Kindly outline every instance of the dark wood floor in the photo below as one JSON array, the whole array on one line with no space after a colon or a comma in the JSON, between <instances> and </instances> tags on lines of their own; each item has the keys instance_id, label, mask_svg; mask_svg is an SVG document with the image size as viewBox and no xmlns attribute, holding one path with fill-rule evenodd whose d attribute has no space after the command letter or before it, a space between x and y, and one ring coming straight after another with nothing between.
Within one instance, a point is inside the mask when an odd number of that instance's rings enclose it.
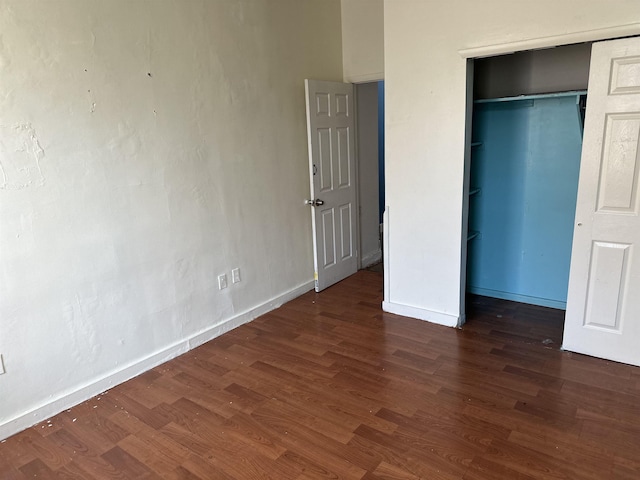
<instances>
[{"instance_id":1,"label":"dark wood floor","mask_svg":"<svg viewBox=\"0 0 640 480\"><path fill-rule=\"evenodd\" d=\"M0 479L54 478L61 479L354 479L374 480L385 479L640 479L640 369L559 351L563 319L560 311L477 297L470 299L468 324L460 331L381 312L382 277L365 270L320 294L310 293L187 354L7 440L0 445Z\"/></svg>"}]
</instances>

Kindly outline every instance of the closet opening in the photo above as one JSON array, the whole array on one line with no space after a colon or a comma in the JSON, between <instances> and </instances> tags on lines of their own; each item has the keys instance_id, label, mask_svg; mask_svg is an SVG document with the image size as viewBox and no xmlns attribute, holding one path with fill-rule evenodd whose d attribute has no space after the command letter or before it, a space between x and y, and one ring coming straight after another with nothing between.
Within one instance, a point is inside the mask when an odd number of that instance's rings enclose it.
<instances>
[{"instance_id":1,"label":"closet opening","mask_svg":"<svg viewBox=\"0 0 640 480\"><path fill-rule=\"evenodd\" d=\"M551 316L565 316L573 233L591 48L591 43L585 43L474 60L473 68L473 109L471 129L471 153L466 167L468 174L468 228L466 262L466 313L490 311L501 317L500 309L528 311L537 314L545 311L536 307L547 307Z\"/></svg>"}]
</instances>

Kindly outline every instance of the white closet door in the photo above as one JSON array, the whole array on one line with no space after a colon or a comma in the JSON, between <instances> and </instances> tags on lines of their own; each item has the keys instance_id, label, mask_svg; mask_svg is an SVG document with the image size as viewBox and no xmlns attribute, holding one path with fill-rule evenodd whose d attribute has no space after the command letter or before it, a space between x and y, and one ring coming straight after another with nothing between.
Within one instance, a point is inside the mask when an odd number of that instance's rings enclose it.
<instances>
[{"instance_id":1,"label":"white closet door","mask_svg":"<svg viewBox=\"0 0 640 480\"><path fill-rule=\"evenodd\" d=\"M592 51L586 116L577 203L563 349L640 366L640 260L640 204L639 186L640 158L640 38L626 39L595 43Z\"/></svg>"}]
</instances>

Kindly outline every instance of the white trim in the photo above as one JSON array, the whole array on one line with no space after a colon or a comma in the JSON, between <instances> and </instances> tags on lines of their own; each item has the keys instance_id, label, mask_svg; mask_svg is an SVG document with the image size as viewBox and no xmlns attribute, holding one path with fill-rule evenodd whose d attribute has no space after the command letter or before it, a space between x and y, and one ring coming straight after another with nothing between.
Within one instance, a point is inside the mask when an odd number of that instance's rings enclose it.
<instances>
[{"instance_id":1,"label":"white trim","mask_svg":"<svg viewBox=\"0 0 640 480\"><path fill-rule=\"evenodd\" d=\"M358 93L356 85L352 84L352 92L354 119L354 158L356 175L355 188L356 192L355 199L355 209L357 213L356 232L356 243L357 247L356 251L357 261L357 270L364 268L361 253L361 232L362 214L360 206L360 181L361 177L359 151L359 145L360 141L359 134L358 96Z\"/></svg>"},{"instance_id":2,"label":"white trim","mask_svg":"<svg viewBox=\"0 0 640 480\"><path fill-rule=\"evenodd\" d=\"M384 251L383 260L383 292L384 294L383 301L390 302L390 250L389 246L390 242L389 238L390 234L390 208L387 204L383 213L383 221L382 225L383 231L383 253Z\"/></svg>"},{"instance_id":3,"label":"white trim","mask_svg":"<svg viewBox=\"0 0 640 480\"><path fill-rule=\"evenodd\" d=\"M450 327L459 327L461 318L458 316L445 313L420 308L406 305L383 301L382 306L383 311L395 314L418 319L428 321L433 323Z\"/></svg>"},{"instance_id":4,"label":"white trim","mask_svg":"<svg viewBox=\"0 0 640 480\"><path fill-rule=\"evenodd\" d=\"M356 84L359 83L374 82L384 80L384 72L376 72L372 73L353 75L347 75L349 74L343 76L343 81L346 83L352 83Z\"/></svg>"},{"instance_id":5,"label":"white trim","mask_svg":"<svg viewBox=\"0 0 640 480\"><path fill-rule=\"evenodd\" d=\"M308 281L251 309L245 311L164 348L161 350L109 373L100 378L62 393L52 400L16 416L0 425L0 440L7 438L38 423L95 396L152 368L176 357L266 313L275 309L287 302L313 289L314 281Z\"/></svg>"},{"instance_id":6,"label":"white trim","mask_svg":"<svg viewBox=\"0 0 640 480\"><path fill-rule=\"evenodd\" d=\"M504 43L459 49L458 52L464 59L486 57L513 53L518 51L531 50L578 43L631 36L640 35L640 23L632 23L630 24L603 28L558 35L537 38L507 43Z\"/></svg>"},{"instance_id":7,"label":"white trim","mask_svg":"<svg viewBox=\"0 0 640 480\"><path fill-rule=\"evenodd\" d=\"M361 268L366 268L372 265L379 263L382 259L382 249L377 250L369 253L365 255L361 258Z\"/></svg>"}]
</instances>

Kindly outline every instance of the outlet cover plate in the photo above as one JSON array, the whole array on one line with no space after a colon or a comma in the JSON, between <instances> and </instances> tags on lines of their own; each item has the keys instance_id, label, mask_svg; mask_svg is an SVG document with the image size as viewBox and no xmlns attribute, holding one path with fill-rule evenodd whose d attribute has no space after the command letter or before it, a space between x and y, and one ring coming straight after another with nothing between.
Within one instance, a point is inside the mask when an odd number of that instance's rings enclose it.
<instances>
[{"instance_id":1,"label":"outlet cover plate","mask_svg":"<svg viewBox=\"0 0 640 480\"><path fill-rule=\"evenodd\" d=\"M232 281L235 285L235 283L239 283L241 281L240 270L239 268L236 268L232 270Z\"/></svg>"}]
</instances>

